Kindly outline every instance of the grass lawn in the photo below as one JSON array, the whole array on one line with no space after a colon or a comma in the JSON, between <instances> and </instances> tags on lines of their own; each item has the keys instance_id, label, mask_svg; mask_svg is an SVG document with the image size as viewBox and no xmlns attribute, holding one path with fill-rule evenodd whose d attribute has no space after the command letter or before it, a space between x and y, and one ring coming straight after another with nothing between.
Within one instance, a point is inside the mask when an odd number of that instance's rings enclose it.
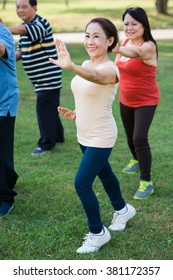
<instances>
[{"instance_id":1,"label":"grass lawn","mask_svg":"<svg viewBox=\"0 0 173 280\"><path fill-rule=\"evenodd\" d=\"M120 117L117 96L113 109L119 132L118 139L111 156L110 162L120 181L123 194L127 202L133 205L137 211L136 217L129 222L124 232L112 233L112 240L97 253L86 255L78 255L75 251L81 243L84 236L88 231L84 212L73 186L74 177L81 159L81 154L76 139L76 131L74 122L62 119L65 131L65 143L57 145L53 151L39 157L34 157L29 154L35 148L38 137L38 129L35 111L35 93L22 67L21 62L17 62L17 72L21 96L18 116L16 120L15 141L15 167L19 177L16 187L17 194L13 211L5 218L0 220L1 231L0 246L0 260L7 260L83 260L129 260L166 260L173 259L173 225L172 220L173 206L172 183L172 163L173 147L172 142L173 128L172 99L173 56L172 49L173 41L158 41L159 53L158 81L161 89L161 101L156 113L150 132L150 141L153 157L152 177L156 187L154 196L145 201L134 201L132 197L138 186L139 180L139 175L130 176L122 174L121 170L128 162L131 156L126 144L126 140ZM94 189L97 194L100 204L102 217L105 227L109 225L113 214L113 210L98 179L95 180ZM74 104L73 98L70 88L70 81L74 74L63 70L63 87L61 97L61 105L73 108ZM69 44L68 48L75 62L80 64L87 56L81 44Z\"/></svg>"},{"instance_id":2,"label":"grass lawn","mask_svg":"<svg viewBox=\"0 0 173 280\"><path fill-rule=\"evenodd\" d=\"M132 6L139 6L145 9L149 17L149 20L152 28L173 28L173 0L169 0L168 5L168 11L169 15L158 14L155 7L155 0L105 0L69 0L68 8L65 4L65 0L42 0L38 2L38 7L37 12L42 16L48 19L52 26L54 32L62 32L79 31L83 31L87 23L94 17L98 17L102 16L107 17L115 23L118 29L123 29L121 18L122 14L127 7ZM16 0L7 1L6 9L0 11L0 18L2 18L4 22L7 26L13 26L22 21L16 16L15 6Z\"/></svg>"}]
</instances>

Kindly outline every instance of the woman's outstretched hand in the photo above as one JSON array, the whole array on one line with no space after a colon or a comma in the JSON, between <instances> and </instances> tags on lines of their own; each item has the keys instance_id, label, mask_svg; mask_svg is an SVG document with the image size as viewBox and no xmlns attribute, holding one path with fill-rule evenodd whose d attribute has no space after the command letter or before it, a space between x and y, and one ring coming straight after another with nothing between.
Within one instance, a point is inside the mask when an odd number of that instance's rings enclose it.
<instances>
[{"instance_id":1,"label":"woman's outstretched hand","mask_svg":"<svg viewBox=\"0 0 173 280\"><path fill-rule=\"evenodd\" d=\"M51 58L49 58L49 60L51 63L56 65L62 68L66 69L70 69L70 68L73 63L72 63L70 55L66 47L65 43L60 40L61 39L56 39L55 43L57 51L58 57L58 58L59 59L55 60Z\"/></svg>"},{"instance_id":2,"label":"woman's outstretched hand","mask_svg":"<svg viewBox=\"0 0 173 280\"><path fill-rule=\"evenodd\" d=\"M73 111L67 108L63 107L60 107L60 105L57 109L60 115L61 115L67 119L71 120L75 120L76 116L75 111Z\"/></svg>"}]
</instances>

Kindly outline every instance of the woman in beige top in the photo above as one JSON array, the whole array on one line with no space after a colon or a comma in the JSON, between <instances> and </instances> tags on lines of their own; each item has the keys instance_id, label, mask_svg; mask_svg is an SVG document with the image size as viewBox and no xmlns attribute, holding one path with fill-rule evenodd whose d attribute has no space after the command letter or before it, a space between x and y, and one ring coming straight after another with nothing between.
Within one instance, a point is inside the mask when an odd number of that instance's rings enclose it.
<instances>
[{"instance_id":1,"label":"woman in beige top","mask_svg":"<svg viewBox=\"0 0 173 280\"><path fill-rule=\"evenodd\" d=\"M125 229L127 221L135 215L135 209L130 205L125 203L122 197L119 182L112 170L108 160L117 137L117 127L112 112L112 106L117 90L119 78L119 71L116 65L110 59L108 55L118 42L118 34L116 28L112 22L105 18L94 18L86 25L84 44L86 50L90 58L80 66L72 62L70 55L66 48L65 44L59 40L56 41L58 56L58 60L54 60L50 58L50 61L60 67L72 71L76 76L72 79L71 86L75 101L75 112L67 108L59 107L58 110L64 117L75 120L77 129L77 139L83 154L83 157L78 170L74 183L76 191L81 201L88 220L89 234L86 236L82 246L77 249L76 253L91 253L99 250L99 248L109 241L111 236L107 228L103 224L101 219L98 200L92 188L94 180L98 175L114 209L114 214L112 222L108 229L115 231Z\"/></svg>"}]
</instances>

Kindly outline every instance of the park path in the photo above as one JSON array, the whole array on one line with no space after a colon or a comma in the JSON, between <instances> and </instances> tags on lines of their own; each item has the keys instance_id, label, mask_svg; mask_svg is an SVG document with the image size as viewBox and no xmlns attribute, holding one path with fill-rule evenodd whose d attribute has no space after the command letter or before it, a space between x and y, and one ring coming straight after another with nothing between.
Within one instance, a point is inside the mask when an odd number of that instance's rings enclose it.
<instances>
[{"instance_id":1,"label":"park path","mask_svg":"<svg viewBox=\"0 0 173 280\"><path fill-rule=\"evenodd\" d=\"M66 43L83 43L84 37L84 33L82 32L78 32L74 33L72 32L70 33L54 33L54 39L59 38ZM162 40L173 39L173 29L153 29L152 32L152 34L155 40ZM120 36L120 40L123 40L125 37L124 32L122 31L119 32ZM18 41L19 37L20 36L14 35L14 38L16 42Z\"/></svg>"},{"instance_id":2,"label":"park path","mask_svg":"<svg viewBox=\"0 0 173 280\"><path fill-rule=\"evenodd\" d=\"M66 43L83 43L84 37L84 33L80 33L81 32L77 33L60 33L54 34L54 37L57 38L57 37L64 41ZM155 40L160 40L158 39L164 40L169 39L173 39L173 29L154 29L156 30L152 30L152 34ZM120 36L120 40L123 40L125 37L124 32L122 31L119 32Z\"/></svg>"}]
</instances>

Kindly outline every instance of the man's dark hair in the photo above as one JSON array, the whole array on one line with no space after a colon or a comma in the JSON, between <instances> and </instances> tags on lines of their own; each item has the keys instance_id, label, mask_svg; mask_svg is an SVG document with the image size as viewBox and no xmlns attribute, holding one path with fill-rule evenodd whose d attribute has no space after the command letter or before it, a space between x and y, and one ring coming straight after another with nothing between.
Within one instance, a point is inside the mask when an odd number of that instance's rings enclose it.
<instances>
[{"instance_id":1,"label":"man's dark hair","mask_svg":"<svg viewBox=\"0 0 173 280\"><path fill-rule=\"evenodd\" d=\"M33 6L37 6L37 0L29 0L30 5Z\"/></svg>"}]
</instances>

